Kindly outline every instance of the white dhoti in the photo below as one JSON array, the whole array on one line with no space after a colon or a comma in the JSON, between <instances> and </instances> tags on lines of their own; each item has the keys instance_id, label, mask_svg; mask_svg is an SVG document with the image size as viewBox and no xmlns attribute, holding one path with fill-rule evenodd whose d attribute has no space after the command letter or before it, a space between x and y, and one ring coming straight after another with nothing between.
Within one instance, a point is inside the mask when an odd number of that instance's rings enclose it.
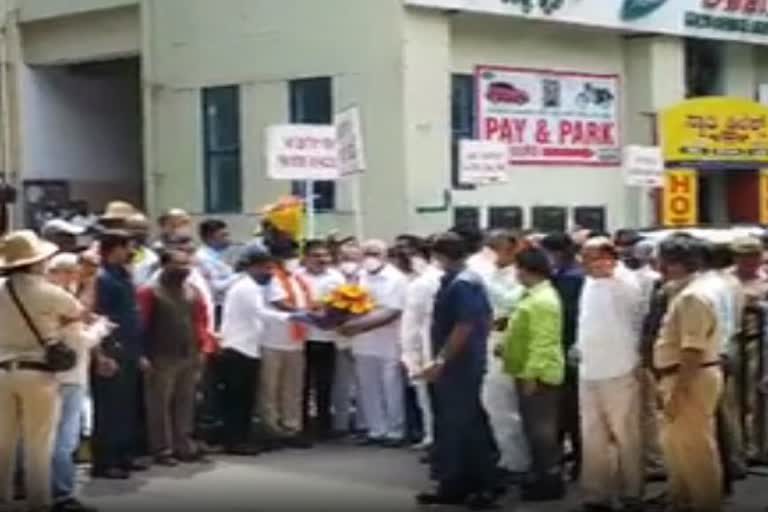
<instances>
[{"instance_id":1,"label":"white dhoti","mask_svg":"<svg viewBox=\"0 0 768 512\"><path fill-rule=\"evenodd\" d=\"M490 355L487 372L483 383L482 394L482 402L488 414L491 426L500 454L499 467L512 472L527 472L530 465L530 455L527 441L524 434L522 420L519 410L516 386L513 378L504 372L502 361L497 357ZM491 337L490 343L493 347L500 341L501 333L494 333Z\"/></svg>"}]
</instances>

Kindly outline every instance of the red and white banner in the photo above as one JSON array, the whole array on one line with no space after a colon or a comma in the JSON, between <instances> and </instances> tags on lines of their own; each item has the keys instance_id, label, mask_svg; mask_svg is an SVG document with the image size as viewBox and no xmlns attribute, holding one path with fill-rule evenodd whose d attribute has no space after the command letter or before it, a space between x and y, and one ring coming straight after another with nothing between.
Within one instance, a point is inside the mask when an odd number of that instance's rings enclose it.
<instances>
[{"instance_id":1,"label":"red and white banner","mask_svg":"<svg viewBox=\"0 0 768 512\"><path fill-rule=\"evenodd\" d=\"M611 75L487 66L478 66L476 73L478 138L507 143L510 149L510 164L517 165L616 166L622 164L619 116L619 76Z\"/></svg>"}]
</instances>

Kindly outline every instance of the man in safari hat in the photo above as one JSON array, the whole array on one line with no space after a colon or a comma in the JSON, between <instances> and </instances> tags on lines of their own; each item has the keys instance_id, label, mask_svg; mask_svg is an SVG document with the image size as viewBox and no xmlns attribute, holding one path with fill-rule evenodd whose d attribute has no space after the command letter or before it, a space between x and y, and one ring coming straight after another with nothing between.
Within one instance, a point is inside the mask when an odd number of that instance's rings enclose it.
<instances>
[{"instance_id":1,"label":"man in safari hat","mask_svg":"<svg viewBox=\"0 0 768 512\"><path fill-rule=\"evenodd\" d=\"M764 463L768 461L768 448L761 440L760 430L765 408L758 387L761 379L760 370L761 349L763 333L760 328L764 304L768 297L768 277L762 263L763 245L757 237L738 237L732 244L732 250L734 254L735 268L734 272L741 284L744 299L744 303L739 309L741 332L741 338L733 366L735 373L734 380L737 384L737 396L746 398L742 404L741 415L745 417L745 430L742 434L742 453L748 461Z\"/></svg>"},{"instance_id":2,"label":"man in safari hat","mask_svg":"<svg viewBox=\"0 0 768 512\"><path fill-rule=\"evenodd\" d=\"M25 230L11 233L0 242L0 268L7 276L0 284L0 354L0 476L0 482L11 483L17 446L20 438L24 438L26 488L29 510L45 509L52 504L51 466L59 403L59 386L55 375L46 364L42 339L61 339L64 327L78 319L82 313L81 306L73 296L46 280L44 263L60 250L55 244L40 239L34 232ZM0 510L9 505L13 498L10 485L1 485L0 490ZM29 321L25 319L21 307L28 313Z\"/></svg>"},{"instance_id":3,"label":"man in safari hat","mask_svg":"<svg viewBox=\"0 0 768 512\"><path fill-rule=\"evenodd\" d=\"M99 224L106 229L124 229L126 222L130 217L138 212L134 206L127 202L123 201L112 201L108 203L104 213L99 217Z\"/></svg>"}]
</instances>

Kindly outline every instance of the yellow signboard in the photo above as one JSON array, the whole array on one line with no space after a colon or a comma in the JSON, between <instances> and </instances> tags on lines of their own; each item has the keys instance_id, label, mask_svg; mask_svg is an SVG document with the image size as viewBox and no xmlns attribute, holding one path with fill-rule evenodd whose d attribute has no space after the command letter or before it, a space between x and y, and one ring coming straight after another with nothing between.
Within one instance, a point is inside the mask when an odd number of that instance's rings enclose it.
<instances>
[{"instance_id":1,"label":"yellow signboard","mask_svg":"<svg viewBox=\"0 0 768 512\"><path fill-rule=\"evenodd\" d=\"M760 203L759 212L759 220L761 224L768 224L768 169L760 169L759 182L759 199Z\"/></svg>"},{"instance_id":2,"label":"yellow signboard","mask_svg":"<svg viewBox=\"0 0 768 512\"><path fill-rule=\"evenodd\" d=\"M698 176L695 170L669 170L665 175L663 202L663 224L668 227L679 227L696 225L698 221Z\"/></svg>"},{"instance_id":3,"label":"yellow signboard","mask_svg":"<svg viewBox=\"0 0 768 512\"><path fill-rule=\"evenodd\" d=\"M660 128L664 158L667 163L714 163L755 165L768 163L768 108L758 103L744 99L727 97L705 97L685 101L660 113Z\"/></svg>"}]
</instances>

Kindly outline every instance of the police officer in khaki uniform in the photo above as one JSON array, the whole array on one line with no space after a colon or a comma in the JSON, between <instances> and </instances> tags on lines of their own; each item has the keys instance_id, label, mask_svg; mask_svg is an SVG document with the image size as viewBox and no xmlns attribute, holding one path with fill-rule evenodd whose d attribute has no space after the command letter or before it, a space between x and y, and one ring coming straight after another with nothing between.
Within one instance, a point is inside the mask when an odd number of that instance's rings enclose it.
<instances>
[{"instance_id":1,"label":"police officer in khaki uniform","mask_svg":"<svg viewBox=\"0 0 768 512\"><path fill-rule=\"evenodd\" d=\"M741 321L741 332L734 343L731 352L735 401L739 405L738 413L742 442L742 457L752 463L768 463L768 449L763 431L765 427L765 403L759 389L761 378L761 349L763 309L768 298L768 275L763 268L762 257L763 248L759 239L752 237L743 237L734 241L733 248L735 263L734 273L741 284L744 300L740 313Z\"/></svg>"},{"instance_id":2,"label":"police officer in khaki uniform","mask_svg":"<svg viewBox=\"0 0 768 512\"><path fill-rule=\"evenodd\" d=\"M720 365L721 327L705 281L697 275L700 262L700 247L695 240L680 236L664 240L659 251L662 271L669 282L670 304L654 349L654 369L659 380L660 402L663 412L660 426L662 447L669 476L669 496L674 510L719 511L722 503L722 471L716 438L715 415L721 395L723 380Z\"/></svg>"}]
</instances>

